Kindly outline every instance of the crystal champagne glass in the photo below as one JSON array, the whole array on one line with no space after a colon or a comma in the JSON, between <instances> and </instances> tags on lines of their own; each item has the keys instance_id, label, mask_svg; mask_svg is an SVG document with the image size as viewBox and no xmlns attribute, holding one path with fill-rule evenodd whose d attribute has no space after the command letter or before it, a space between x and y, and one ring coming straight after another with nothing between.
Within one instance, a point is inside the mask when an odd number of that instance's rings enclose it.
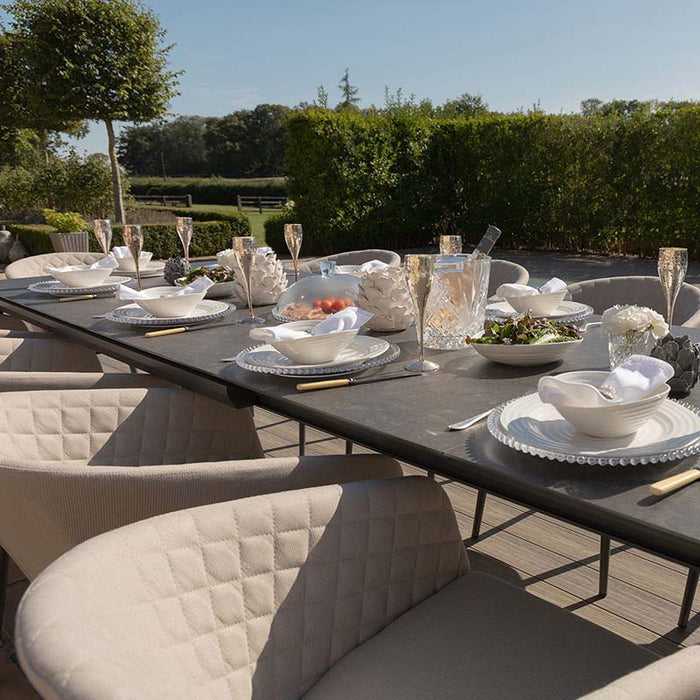
<instances>
[{"instance_id":1,"label":"crystal champagne glass","mask_svg":"<svg viewBox=\"0 0 700 700\"><path fill-rule=\"evenodd\" d=\"M129 249L135 264L136 277L137 283L137 289L141 291L140 256L143 249L143 235L141 225L124 225L123 230L123 236L124 242Z\"/></svg>"},{"instance_id":2,"label":"crystal champagne glass","mask_svg":"<svg viewBox=\"0 0 700 700\"><path fill-rule=\"evenodd\" d=\"M94 219L94 235L105 256L109 255L111 247L112 235L112 227L110 219Z\"/></svg>"},{"instance_id":3,"label":"crystal champagne glass","mask_svg":"<svg viewBox=\"0 0 700 700\"><path fill-rule=\"evenodd\" d=\"M285 240L292 258L295 278L295 282L298 281L298 258L302 244L303 232L301 224L284 224L284 230Z\"/></svg>"},{"instance_id":4,"label":"crystal champagne glass","mask_svg":"<svg viewBox=\"0 0 700 700\"><path fill-rule=\"evenodd\" d=\"M186 264L189 269L189 249L193 234L193 219L190 217L176 217L176 227L177 233L183 247Z\"/></svg>"},{"instance_id":5,"label":"crystal champagne glass","mask_svg":"<svg viewBox=\"0 0 700 700\"><path fill-rule=\"evenodd\" d=\"M667 305L667 315L666 319L669 326L672 325L675 303L686 275L688 263L688 253L687 248L667 247L659 248L658 267L658 273L665 296Z\"/></svg>"},{"instance_id":6,"label":"crystal champagne glass","mask_svg":"<svg viewBox=\"0 0 700 700\"><path fill-rule=\"evenodd\" d=\"M241 321L242 323L259 324L264 323L264 319L255 315L253 308L252 285L252 274L255 254L257 245L254 237L233 237L233 247L238 267L244 278L246 290L249 313L249 318Z\"/></svg>"},{"instance_id":7,"label":"crystal champagne glass","mask_svg":"<svg viewBox=\"0 0 700 700\"><path fill-rule=\"evenodd\" d=\"M407 370L423 372L436 370L440 368L437 363L424 359L424 332L425 310L432 286L434 275L434 256L425 254L413 254L405 256L405 271L407 283L414 305L419 346L419 358L405 366Z\"/></svg>"},{"instance_id":8,"label":"crystal champagne glass","mask_svg":"<svg viewBox=\"0 0 700 700\"><path fill-rule=\"evenodd\" d=\"M439 241L440 254L445 255L457 255L462 253L462 240L461 235L441 235Z\"/></svg>"}]
</instances>

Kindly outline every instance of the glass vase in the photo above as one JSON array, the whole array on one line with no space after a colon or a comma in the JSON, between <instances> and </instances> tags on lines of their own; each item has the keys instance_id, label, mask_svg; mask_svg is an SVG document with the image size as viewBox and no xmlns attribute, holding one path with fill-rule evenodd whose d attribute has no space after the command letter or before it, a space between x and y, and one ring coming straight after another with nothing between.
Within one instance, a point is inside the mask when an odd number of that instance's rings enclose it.
<instances>
[{"instance_id":1,"label":"glass vase","mask_svg":"<svg viewBox=\"0 0 700 700\"><path fill-rule=\"evenodd\" d=\"M466 255L443 255L436 258L433 284L426 309L425 334L425 346L432 349L457 349L467 347L466 336L480 336L484 329L485 314L489 280L491 258L487 256L476 258Z\"/></svg>"},{"instance_id":2,"label":"glass vase","mask_svg":"<svg viewBox=\"0 0 700 700\"><path fill-rule=\"evenodd\" d=\"M608 348L609 352L610 368L614 369L631 356L636 354L643 355L649 355L655 346L656 340L650 330L641 331L631 330L625 333L610 335L608 337Z\"/></svg>"}]
</instances>

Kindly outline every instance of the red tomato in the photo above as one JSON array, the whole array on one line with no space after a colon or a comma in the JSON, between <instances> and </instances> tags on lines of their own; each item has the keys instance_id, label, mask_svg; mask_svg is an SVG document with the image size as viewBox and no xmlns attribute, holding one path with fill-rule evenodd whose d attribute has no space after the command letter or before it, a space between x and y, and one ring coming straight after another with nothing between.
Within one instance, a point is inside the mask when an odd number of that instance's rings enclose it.
<instances>
[{"instance_id":1,"label":"red tomato","mask_svg":"<svg viewBox=\"0 0 700 700\"><path fill-rule=\"evenodd\" d=\"M312 303L312 307L315 308L321 308L322 301L319 299L314 299Z\"/></svg>"},{"instance_id":2,"label":"red tomato","mask_svg":"<svg viewBox=\"0 0 700 700\"><path fill-rule=\"evenodd\" d=\"M321 301L320 308L326 313L330 313L332 309L333 305L333 301L332 301L328 299L325 299Z\"/></svg>"},{"instance_id":3,"label":"red tomato","mask_svg":"<svg viewBox=\"0 0 700 700\"><path fill-rule=\"evenodd\" d=\"M339 300L335 300L332 306L333 311L337 312L342 310L346 308L346 305L345 300L341 299L337 299Z\"/></svg>"}]
</instances>

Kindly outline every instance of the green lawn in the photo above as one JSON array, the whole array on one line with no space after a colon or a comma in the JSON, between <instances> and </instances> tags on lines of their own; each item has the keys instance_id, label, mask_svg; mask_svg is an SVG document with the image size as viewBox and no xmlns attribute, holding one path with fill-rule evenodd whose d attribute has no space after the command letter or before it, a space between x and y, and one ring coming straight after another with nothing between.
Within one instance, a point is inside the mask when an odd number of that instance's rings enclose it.
<instances>
[{"instance_id":1,"label":"green lawn","mask_svg":"<svg viewBox=\"0 0 700 700\"><path fill-rule=\"evenodd\" d=\"M259 244L264 245L265 241L264 228L264 222L270 214L266 213L261 214L256 211L247 210L243 212L248 218L250 222L252 232ZM238 211L237 206L233 205L199 204L194 204L192 208L197 210L224 213L228 214Z\"/></svg>"}]
</instances>

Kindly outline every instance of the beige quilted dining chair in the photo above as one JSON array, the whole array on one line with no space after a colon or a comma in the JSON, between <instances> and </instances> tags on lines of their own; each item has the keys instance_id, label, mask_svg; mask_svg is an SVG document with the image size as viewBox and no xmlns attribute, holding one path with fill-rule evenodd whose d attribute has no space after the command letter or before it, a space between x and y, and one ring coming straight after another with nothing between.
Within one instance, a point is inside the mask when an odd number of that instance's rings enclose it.
<instances>
[{"instance_id":1,"label":"beige quilted dining chair","mask_svg":"<svg viewBox=\"0 0 700 700\"><path fill-rule=\"evenodd\" d=\"M25 335L10 335L0 338L0 373L7 372L78 372L82 371L91 372L101 372L101 364L95 352L85 346L55 337L34 337L33 332Z\"/></svg>"},{"instance_id":2,"label":"beige quilted dining chair","mask_svg":"<svg viewBox=\"0 0 700 700\"><path fill-rule=\"evenodd\" d=\"M666 316L666 300L659 279L653 276L625 276L589 280L570 285L568 289L573 300L592 306L596 314L601 314L608 308L616 304L631 304L649 307ZM673 324L700 328L700 289L689 284L683 283L676 302Z\"/></svg>"},{"instance_id":3,"label":"beige quilted dining chair","mask_svg":"<svg viewBox=\"0 0 700 700\"><path fill-rule=\"evenodd\" d=\"M71 265L91 264L105 257L103 253L87 252L57 252L26 257L9 264L4 271L7 278L25 278L45 276L44 267L48 266L57 267Z\"/></svg>"},{"instance_id":4,"label":"beige quilted dining chair","mask_svg":"<svg viewBox=\"0 0 700 700\"><path fill-rule=\"evenodd\" d=\"M530 276L528 271L525 267L513 262L504 260L492 259L490 269L488 295L490 297L495 295L496 290L501 284L510 283L527 284Z\"/></svg>"},{"instance_id":5,"label":"beige quilted dining chair","mask_svg":"<svg viewBox=\"0 0 700 700\"><path fill-rule=\"evenodd\" d=\"M700 692L700 649L695 647L658 662L655 654L493 576L471 571L449 498L435 482L421 476L324 486L261 496L180 511L132 524L83 543L46 569L28 589L18 609L15 641L22 669L41 696L56 700L137 698L148 700L296 698L346 700L490 699L569 700L591 693L590 700L617 698L689 700Z\"/></svg>"},{"instance_id":6,"label":"beige quilted dining chair","mask_svg":"<svg viewBox=\"0 0 700 700\"><path fill-rule=\"evenodd\" d=\"M360 265L374 260L378 260L392 266L398 266L402 263L400 255L392 251L379 249L368 249L364 250L348 251L298 263L300 272L317 274L320 269L320 262L333 261L338 265Z\"/></svg>"},{"instance_id":7,"label":"beige quilted dining chair","mask_svg":"<svg viewBox=\"0 0 700 700\"><path fill-rule=\"evenodd\" d=\"M401 467L394 459L374 455L294 458L265 458L256 432L251 409L236 409L181 388L105 388L97 389L0 392L0 544L29 579L70 548L95 535L136 520L179 509L272 491L381 476L401 475Z\"/></svg>"}]
</instances>

